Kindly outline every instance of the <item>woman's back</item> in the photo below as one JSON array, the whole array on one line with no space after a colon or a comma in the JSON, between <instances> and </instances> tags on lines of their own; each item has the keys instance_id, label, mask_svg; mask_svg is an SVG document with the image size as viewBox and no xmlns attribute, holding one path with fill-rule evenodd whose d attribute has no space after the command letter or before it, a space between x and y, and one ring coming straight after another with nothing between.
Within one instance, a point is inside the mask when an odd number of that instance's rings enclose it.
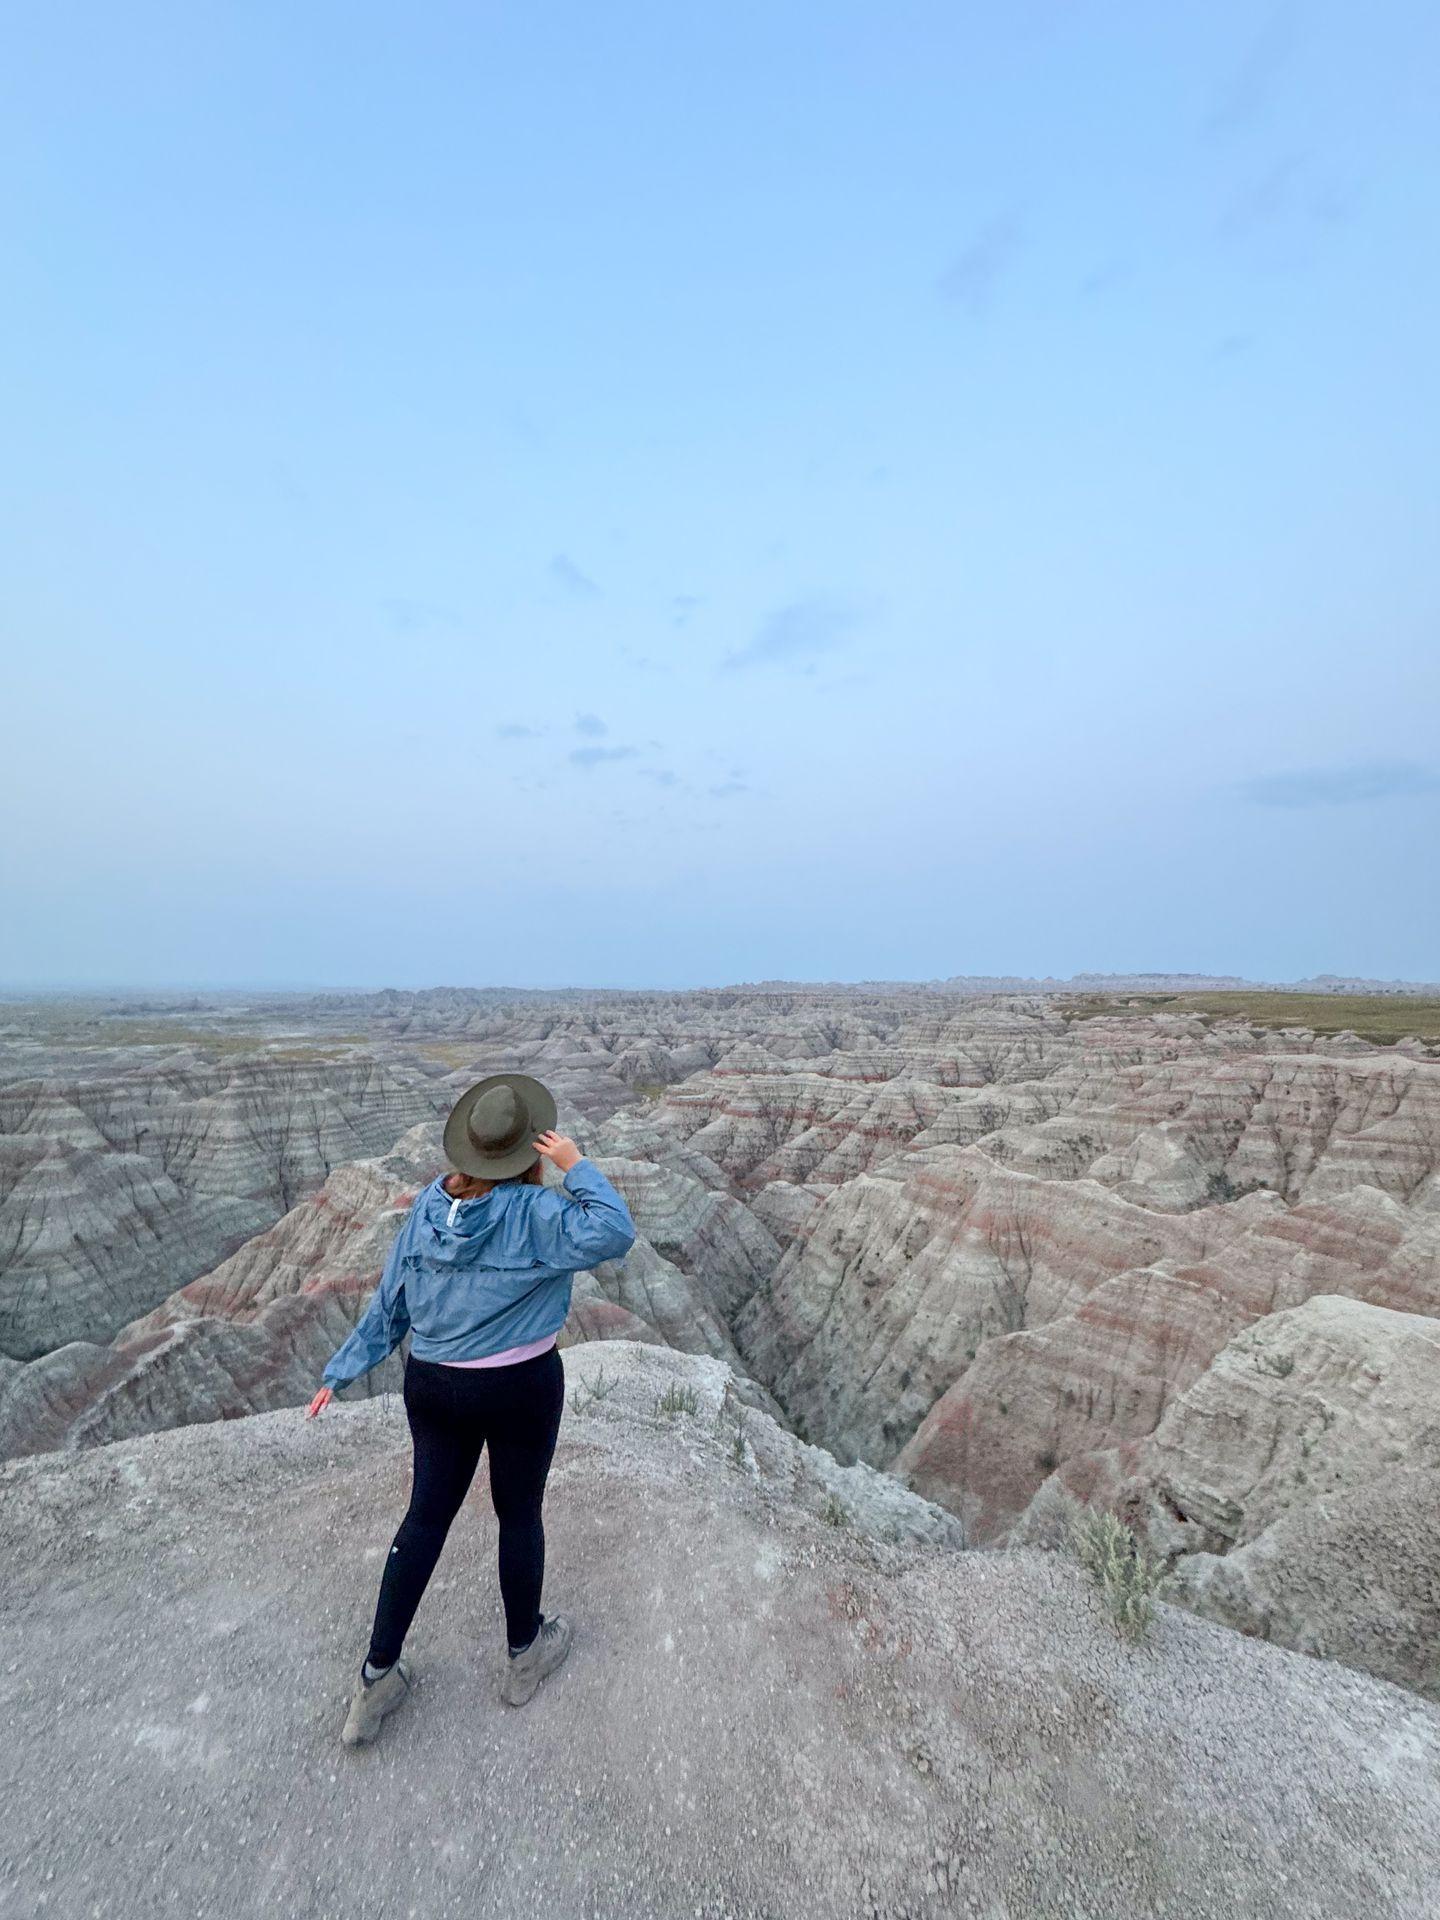
<instances>
[{"instance_id":1,"label":"woman's back","mask_svg":"<svg viewBox=\"0 0 1440 1920\"><path fill-rule=\"evenodd\" d=\"M574 1274L627 1253L636 1234L625 1200L592 1161L582 1158L565 1173L563 1190L508 1180L473 1198L454 1197L441 1176L421 1190L393 1246L379 1287L359 1324L325 1369L324 1383L333 1388L346 1384L381 1361L410 1330L414 1357L439 1362L474 1361L557 1334L569 1312Z\"/></svg>"},{"instance_id":2,"label":"woman's back","mask_svg":"<svg viewBox=\"0 0 1440 1920\"><path fill-rule=\"evenodd\" d=\"M511 1706L523 1705L568 1654L572 1628L562 1615L547 1619L539 1610L544 1568L543 1494L564 1408L564 1370L555 1339L568 1313L574 1273L627 1252L636 1235L625 1201L571 1139L553 1130L557 1107L550 1091L528 1075L505 1073L486 1077L461 1096L445 1125L444 1147L455 1171L421 1190L392 1246L379 1284L357 1326L330 1362L308 1414L315 1417L341 1387L384 1359L414 1329L403 1394L415 1451L410 1504L386 1560L370 1645L340 1738L349 1746L369 1742L411 1687L400 1649L482 1455L488 1453L508 1645L500 1696ZM563 1192L537 1184L542 1161L563 1173Z\"/></svg>"}]
</instances>

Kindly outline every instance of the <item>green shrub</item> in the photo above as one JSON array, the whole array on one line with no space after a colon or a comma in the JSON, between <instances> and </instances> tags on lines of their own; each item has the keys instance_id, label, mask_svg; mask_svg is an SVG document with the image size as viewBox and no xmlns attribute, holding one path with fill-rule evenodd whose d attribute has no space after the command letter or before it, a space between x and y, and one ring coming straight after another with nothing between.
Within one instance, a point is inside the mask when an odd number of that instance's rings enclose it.
<instances>
[{"instance_id":1,"label":"green shrub","mask_svg":"<svg viewBox=\"0 0 1440 1920\"><path fill-rule=\"evenodd\" d=\"M747 1438L745 1413L743 1407L736 1407L727 1414L723 1411L717 1422L717 1432L727 1424L731 1427L730 1442L730 1455L733 1466L744 1467L747 1456Z\"/></svg>"},{"instance_id":2,"label":"green shrub","mask_svg":"<svg viewBox=\"0 0 1440 1920\"><path fill-rule=\"evenodd\" d=\"M585 1413L591 1405L604 1401L614 1392L619 1383L617 1378L607 1381L603 1365L598 1371L594 1381L587 1386L583 1381L578 1383L571 1396L570 1402L572 1409L577 1415Z\"/></svg>"},{"instance_id":3,"label":"green shrub","mask_svg":"<svg viewBox=\"0 0 1440 1920\"><path fill-rule=\"evenodd\" d=\"M1295 1361L1293 1354L1282 1352L1270 1354L1263 1353L1256 1355L1256 1364L1259 1369L1280 1378L1286 1378L1294 1371Z\"/></svg>"},{"instance_id":4,"label":"green shrub","mask_svg":"<svg viewBox=\"0 0 1440 1920\"><path fill-rule=\"evenodd\" d=\"M1096 1584L1116 1629L1131 1642L1143 1639L1152 1621L1155 1600L1168 1581L1158 1562L1141 1548L1133 1533L1111 1511L1085 1511L1072 1527L1071 1544L1081 1565Z\"/></svg>"},{"instance_id":5,"label":"green shrub","mask_svg":"<svg viewBox=\"0 0 1440 1920\"><path fill-rule=\"evenodd\" d=\"M717 1437L727 1439L730 1458L733 1465L744 1468L747 1456L746 1408L735 1396L728 1382L715 1414L714 1432Z\"/></svg>"},{"instance_id":6,"label":"green shrub","mask_svg":"<svg viewBox=\"0 0 1440 1920\"><path fill-rule=\"evenodd\" d=\"M847 1527L850 1523L850 1517L847 1509L834 1493L828 1494L820 1510L820 1519L826 1524L838 1528Z\"/></svg>"},{"instance_id":7,"label":"green shrub","mask_svg":"<svg viewBox=\"0 0 1440 1920\"><path fill-rule=\"evenodd\" d=\"M1243 1183L1235 1183L1225 1171L1210 1174L1207 1184L1207 1197L1209 1201L1218 1204L1228 1204L1262 1190L1265 1183L1253 1180Z\"/></svg>"},{"instance_id":8,"label":"green shrub","mask_svg":"<svg viewBox=\"0 0 1440 1920\"><path fill-rule=\"evenodd\" d=\"M673 1380L662 1395L655 1397L655 1411L657 1416L672 1417L681 1413L693 1415L699 1411L699 1401L696 1389L691 1386L682 1387Z\"/></svg>"}]
</instances>

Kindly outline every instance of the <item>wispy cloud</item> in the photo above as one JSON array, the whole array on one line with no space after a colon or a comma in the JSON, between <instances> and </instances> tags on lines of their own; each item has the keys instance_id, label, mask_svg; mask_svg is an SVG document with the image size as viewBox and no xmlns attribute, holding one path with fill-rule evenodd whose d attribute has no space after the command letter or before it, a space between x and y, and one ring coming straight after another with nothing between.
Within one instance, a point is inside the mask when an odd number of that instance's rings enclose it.
<instances>
[{"instance_id":1,"label":"wispy cloud","mask_svg":"<svg viewBox=\"0 0 1440 1920\"><path fill-rule=\"evenodd\" d=\"M721 664L727 671L771 664L801 665L813 670L814 660L841 647L861 620L856 607L830 596L816 595L781 606L766 617L752 641L727 656Z\"/></svg>"},{"instance_id":2,"label":"wispy cloud","mask_svg":"<svg viewBox=\"0 0 1440 1920\"><path fill-rule=\"evenodd\" d=\"M589 770L599 765L636 757L637 749L632 746L617 746L611 747L589 746L571 750L568 757L573 764Z\"/></svg>"},{"instance_id":3,"label":"wispy cloud","mask_svg":"<svg viewBox=\"0 0 1440 1920\"><path fill-rule=\"evenodd\" d=\"M1133 270L1129 261L1119 256L1112 256L1100 261L1085 274L1080 283L1080 293L1087 297L1095 297L1122 283L1131 276Z\"/></svg>"},{"instance_id":4,"label":"wispy cloud","mask_svg":"<svg viewBox=\"0 0 1440 1920\"><path fill-rule=\"evenodd\" d=\"M644 777L649 779L659 786L665 788L675 788L679 783L678 776L672 769L657 769L643 768L639 770Z\"/></svg>"},{"instance_id":5,"label":"wispy cloud","mask_svg":"<svg viewBox=\"0 0 1440 1920\"><path fill-rule=\"evenodd\" d=\"M1299 770L1260 777L1243 784L1240 791L1245 799L1260 805L1293 808L1355 804L1440 791L1440 769L1409 762L1378 762L1341 767Z\"/></svg>"},{"instance_id":6,"label":"wispy cloud","mask_svg":"<svg viewBox=\"0 0 1440 1920\"><path fill-rule=\"evenodd\" d=\"M1221 215L1218 229L1225 238L1235 239L1272 225L1294 208L1300 188L1302 163L1298 155L1291 154L1274 161L1265 171L1244 181L1231 196Z\"/></svg>"},{"instance_id":7,"label":"wispy cloud","mask_svg":"<svg viewBox=\"0 0 1440 1920\"><path fill-rule=\"evenodd\" d=\"M1250 43L1242 57L1216 91L1201 130L1212 138L1250 126L1266 112L1276 83L1291 58L1297 37L1293 9L1285 5L1275 11Z\"/></svg>"},{"instance_id":8,"label":"wispy cloud","mask_svg":"<svg viewBox=\"0 0 1440 1920\"><path fill-rule=\"evenodd\" d=\"M662 673L670 671L669 663L657 660L623 643L617 649L619 658L635 672Z\"/></svg>"},{"instance_id":9,"label":"wispy cloud","mask_svg":"<svg viewBox=\"0 0 1440 1920\"><path fill-rule=\"evenodd\" d=\"M1322 171L1300 154L1289 154L1276 159L1264 171L1240 183L1220 213L1217 229L1222 239L1231 242L1265 242L1276 233L1339 228L1353 216L1353 195L1343 180Z\"/></svg>"},{"instance_id":10,"label":"wispy cloud","mask_svg":"<svg viewBox=\"0 0 1440 1920\"><path fill-rule=\"evenodd\" d=\"M976 233L939 278L938 290L944 298L960 306L974 318L981 318L990 309L997 284L1016 252L1020 238L1018 223L1008 216L994 218Z\"/></svg>"},{"instance_id":11,"label":"wispy cloud","mask_svg":"<svg viewBox=\"0 0 1440 1920\"><path fill-rule=\"evenodd\" d=\"M708 791L713 797L722 798L732 797L740 794L749 791L748 783L741 780L733 778L711 786Z\"/></svg>"},{"instance_id":12,"label":"wispy cloud","mask_svg":"<svg viewBox=\"0 0 1440 1920\"><path fill-rule=\"evenodd\" d=\"M670 606L673 627L680 628L686 626L695 611L704 604L704 596L692 594L677 594L671 597Z\"/></svg>"},{"instance_id":13,"label":"wispy cloud","mask_svg":"<svg viewBox=\"0 0 1440 1920\"><path fill-rule=\"evenodd\" d=\"M578 713L575 720L575 729L582 734L593 737L604 736L608 731L607 724L594 713Z\"/></svg>"},{"instance_id":14,"label":"wispy cloud","mask_svg":"<svg viewBox=\"0 0 1440 1920\"><path fill-rule=\"evenodd\" d=\"M562 552L554 556L549 565L550 576L577 597L592 597L600 592L599 586L569 555Z\"/></svg>"},{"instance_id":15,"label":"wispy cloud","mask_svg":"<svg viewBox=\"0 0 1440 1920\"><path fill-rule=\"evenodd\" d=\"M400 633L413 633L431 630L452 628L460 624L460 616L456 610L447 606L405 597L390 597L381 601L381 611L393 631Z\"/></svg>"},{"instance_id":16,"label":"wispy cloud","mask_svg":"<svg viewBox=\"0 0 1440 1920\"><path fill-rule=\"evenodd\" d=\"M508 739L525 739L538 737L540 730L530 725L518 723L503 723L496 728L497 737Z\"/></svg>"},{"instance_id":17,"label":"wispy cloud","mask_svg":"<svg viewBox=\"0 0 1440 1920\"><path fill-rule=\"evenodd\" d=\"M1217 360L1224 360L1236 358L1249 351L1254 346L1254 336L1248 333L1237 332L1224 335L1217 342L1213 351L1213 357Z\"/></svg>"}]
</instances>

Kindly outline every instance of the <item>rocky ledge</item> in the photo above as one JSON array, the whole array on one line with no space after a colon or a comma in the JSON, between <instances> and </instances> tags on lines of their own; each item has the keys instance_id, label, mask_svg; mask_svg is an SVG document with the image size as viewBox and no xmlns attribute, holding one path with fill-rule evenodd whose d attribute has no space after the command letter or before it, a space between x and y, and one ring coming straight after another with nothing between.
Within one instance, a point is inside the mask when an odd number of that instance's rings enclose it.
<instances>
[{"instance_id":1,"label":"rocky ledge","mask_svg":"<svg viewBox=\"0 0 1440 1920\"><path fill-rule=\"evenodd\" d=\"M411 1637L420 1684L376 1748L350 1754L336 1742L386 1547L407 1495L408 1446L399 1402L384 1397L307 1422L292 1409L13 1462L0 1470L0 1547L11 1595L0 1691L7 1732L5 1873L0 1912L61 1915L522 1916L569 1920L985 1915L985 1920L1384 1916L1423 1920L1440 1882L1440 1712L1383 1681L1251 1641L1167 1606L1139 1648L1118 1639L1082 1574L1056 1554L961 1552L952 1518L865 1465L843 1468L738 1400L723 1362L633 1343L601 1341L566 1351L567 1406L547 1510L547 1602L578 1624L572 1659L520 1714L497 1704L492 1670L501 1630L483 1468Z\"/></svg>"}]
</instances>

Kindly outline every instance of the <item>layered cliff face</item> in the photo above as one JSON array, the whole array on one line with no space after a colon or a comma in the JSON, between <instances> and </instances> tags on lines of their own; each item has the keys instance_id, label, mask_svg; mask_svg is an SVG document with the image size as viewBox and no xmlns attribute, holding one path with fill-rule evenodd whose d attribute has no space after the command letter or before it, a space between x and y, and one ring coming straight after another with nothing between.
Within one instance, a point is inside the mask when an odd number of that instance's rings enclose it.
<instances>
[{"instance_id":1,"label":"layered cliff face","mask_svg":"<svg viewBox=\"0 0 1440 1920\"><path fill-rule=\"evenodd\" d=\"M53 1356L25 1394L83 1412L92 1380L115 1378L108 1345L152 1342L158 1327L143 1320L152 1308L198 1279L208 1318L244 1325L247 1276L269 1256L245 1247L337 1172L335 1222L347 1213L347 1166L389 1150L415 1123L442 1118L463 1086L485 1073L514 1068L540 1075L559 1096L570 1125L582 1132L636 1097L624 1075L633 1031L603 1036L593 1014L485 1015L490 1042L471 1038L469 1024L437 1041L426 1026L411 1045L394 1022L381 1021L373 1047L358 1046L354 1033L336 1034L334 1013L317 1018L317 1032L266 1042L263 1030L199 1036L186 1046L115 1044L104 1021L79 1023L99 1031L95 1045L81 1045L70 1030L49 1050L27 1030L0 1045L0 1386L17 1382L15 1364ZM643 1070L667 1078L709 1058L704 1040L678 1038L673 1048L654 1043ZM251 1357L252 1342L224 1362L242 1374L275 1372L275 1355ZM156 1405L182 1420L189 1390L182 1381ZM378 1261L360 1267L350 1294L372 1282ZM196 1413L215 1404L218 1388L195 1394ZM35 1427L34 1446L54 1429L48 1418ZM439 1166L438 1131L430 1147L430 1173ZM280 1279L271 1296L296 1290ZM280 1022L284 1002L265 1013Z\"/></svg>"},{"instance_id":2,"label":"layered cliff face","mask_svg":"<svg viewBox=\"0 0 1440 1920\"><path fill-rule=\"evenodd\" d=\"M1323 1298L1352 1317L1353 1346L1396 1319L1421 1343L1440 1323L1440 1065L1354 1040L1209 1027L1195 1018L1088 1022L1057 1031L1049 1017L1012 1010L910 1030L905 1045L788 1063L738 1048L651 1107L622 1109L604 1131L630 1154L700 1152L727 1174L784 1248L771 1280L738 1309L732 1329L743 1360L805 1434L846 1458L881 1464L962 1517L977 1544L1019 1538L1058 1488L1121 1507L1184 1572L1176 1587L1195 1606L1291 1644L1322 1647L1412 1685L1434 1684L1432 1647L1440 1630L1440 1558L1402 1546L1407 1530L1429 1539L1423 1477L1415 1470L1408 1502L1375 1466L1360 1423L1335 1416L1343 1485L1305 1467L1285 1479L1275 1512L1248 1496L1254 1539L1200 1528L1170 1467L1175 1420L1226 1375L1232 1345ZM1193 1426L1192 1461L1233 1449L1240 1482L1269 1456L1273 1423L1227 1410ZM1369 1417L1424 1459L1429 1429L1403 1369L1385 1366L1373 1386ZM1387 1489L1389 1522L1354 1529L1370 1546L1368 1616L1335 1502L1361 1502L1359 1486ZM1296 1338L1321 1348L1320 1320L1299 1315ZM1283 1398L1304 1444L1314 1444L1293 1393Z\"/></svg>"},{"instance_id":3,"label":"layered cliff face","mask_svg":"<svg viewBox=\"0 0 1440 1920\"><path fill-rule=\"evenodd\" d=\"M616 1116L613 1138L686 1140L747 1188L775 1181L834 1184L879 1166L899 1147L978 1144L995 1163L1053 1181L1090 1177L1154 1211L1185 1211L1262 1186L1290 1202L1330 1197L1358 1185L1374 1186L1407 1203L1440 1204L1440 1064L1387 1051L1262 1053L1248 1033L1157 1031L1160 1021L1139 1021L1124 1047L1091 1023L1057 1034L1038 1016L1025 1044L994 1045L993 1032L948 1036L950 1046L809 1060L792 1068L745 1047L724 1056L714 1071L669 1090L660 1110Z\"/></svg>"},{"instance_id":4,"label":"layered cliff face","mask_svg":"<svg viewBox=\"0 0 1440 1920\"><path fill-rule=\"evenodd\" d=\"M1004 1530L1046 1475L1045 1457L1067 1458L1146 1433L1240 1327L1320 1293L1339 1293L1419 1315L1440 1313L1440 1214L1406 1209L1374 1189L1359 1189L1333 1202L1290 1208L1268 1193L1183 1215L1153 1213L1087 1180L1060 1184L995 1168L977 1149L929 1149L838 1189L815 1209L765 1291L738 1322L741 1347L811 1434L845 1453L871 1458L905 1449L902 1467L952 1493L983 1539Z\"/></svg>"},{"instance_id":5,"label":"layered cliff face","mask_svg":"<svg viewBox=\"0 0 1440 1920\"><path fill-rule=\"evenodd\" d=\"M321 1188L215 1268L121 1329L110 1343L75 1342L0 1376L0 1456L95 1444L192 1421L228 1418L298 1403L312 1395L325 1363L363 1310L394 1237L420 1187L444 1169L440 1124L433 1121L406 1133L389 1154L336 1168ZM628 1198L640 1237L626 1260L578 1277L563 1343L623 1337L716 1357L735 1366L743 1400L778 1413L773 1396L748 1377L729 1333L729 1319L771 1269L780 1252L770 1233L729 1194L715 1191L679 1167L601 1158L599 1163ZM398 1356L349 1391L362 1398L399 1388ZM562 1125L579 1125L574 1115L561 1108Z\"/></svg>"},{"instance_id":6,"label":"layered cliff face","mask_svg":"<svg viewBox=\"0 0 1440 1920\"><path fill-rule=\"evenodd\" d=\"M182 1053L154 1060L123 1056L75 1077L22 1079L0 1086L0 1353L26 1360L75 1340L103 1341L175 1287L205 1271L322 1182L334 1165L386 1148L409 1126L443 1108L445 1093L413 1067L368 1059L286 1058L262 1054L216 1060Z\"/></svg>"},{"instance_id":7,"label":"layered cliff face","mask_svg":"<svg viewBox=\"0 0 1440 1920\"><path fill-rule=\"evenodd\" d=\"M939 995L745 994L504 1001L476 996L379 996L374 1059L330 1061L326 1073L377 1076L372 1133L325 1171L326 1139L275 1124L310 1186L279 1219L272 1180L259 1232L218 1261L204 1256L255 1196L228 1191L220 1167L269 1122L213 1126L153 1163L182 1199L139 1197L134 1121L109 1120L70 1205L53 1204L50 1222L86 1245L90 1282L112 1315L56 1316L34 1240L4 1277L34 1346L77 1323L83 1331L26 1366L0 1361L0 1452L34 1452L298 1403L364 1303L413 1191L440 1168L438 1116L468 1079L508 1066L541 1074L562 1096L562 1119L628 1195L641 1235L629 1260L578 1279L566 1343L621 1337L716 1358L736 1370L741 1394L846 1460L883 1467L956 1515L979 1545L1024 1539L1061 1494L1118 1505L1177 1566L1177 1593L1216 1617L1428 1687L1440 1584L1406 1538L1423 1535L1428 1466L1424 1344L1440 1319L1440 1061L1363 1042L1155 1011L1074 1021L1046 1000L962 1001ZM1340 1351L1360 1357L1384 1355L1360 1401L1326 1399L1316 1382ZM75 1126L61 1101L48 1136L35 1103L7 1145L62 1157ZM1273 1335L1290 1343L1269 1364L1247 1357ZM419 1127L388 1086L427 1105ZM178 1224L189 1219L214 1237L189 1245ZM355 1393L394 1384L394 1362ZM158 1083L149 1104L165 1112L176 1096Z\"/></svg>"}]
</instances>

